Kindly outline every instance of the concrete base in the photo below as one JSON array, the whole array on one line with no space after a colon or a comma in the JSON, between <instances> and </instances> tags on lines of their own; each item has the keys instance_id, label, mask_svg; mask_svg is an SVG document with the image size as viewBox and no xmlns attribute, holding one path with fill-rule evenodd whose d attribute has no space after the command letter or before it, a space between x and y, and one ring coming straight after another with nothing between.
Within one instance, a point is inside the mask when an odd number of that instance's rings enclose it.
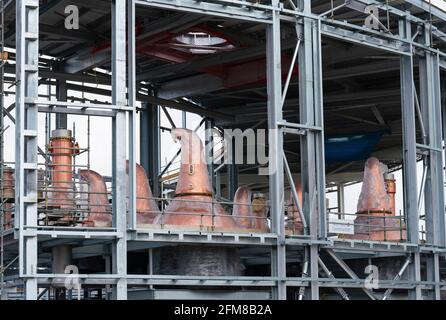
<instances>
[{"instance_id":1,"label":"concrete base","mask_svg":"<svg viewBox=\"0 0 446 320\"><path fill-rule=\"evenodd\" d=\"M154 250L154 273L164 275L180 275L203 276L238 276L243 274L244 268L240 260L239 252L237 248L213 246L176 246L172 247L165 247Z\"/></svg>"}]
</instances>

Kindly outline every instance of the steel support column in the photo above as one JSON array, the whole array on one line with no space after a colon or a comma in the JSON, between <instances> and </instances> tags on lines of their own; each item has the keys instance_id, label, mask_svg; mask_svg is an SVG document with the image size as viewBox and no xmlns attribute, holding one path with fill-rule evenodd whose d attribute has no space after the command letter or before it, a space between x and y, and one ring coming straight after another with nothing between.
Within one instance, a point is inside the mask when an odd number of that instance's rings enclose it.
<instances>
[{"instance_id":1,"label":"steel support column","mask_svg":"<svg viewBox=\"0 0 446 320\"><path fill-rule=\"evenodd\" d=\"M278 0L273 0L272 3L275 9L272 14L272 25L268 25L266 31L267 84L268 96L268 118L269 160L269 183L272 226L272 231L278 235L277 243L272 249L271 264L272 276L277 277L277 283L273 290L273 297L276 299L286 299L286 285L285 281L286 273L286 259L285 236L283 204L284 204L284 184L283 161L282 157L283 153L283 137L277 123L283 119L281 101L282 97L281 78L281 52L280 29L280 20L278 11L280 3Z\"/></svg>"},{"instance_id":2,"label":"steel support column","mask_svg":"<svg viewBox=\"0 0 446 320\"><path fill-rule=\"evenodd\" d=\"M129 197L128 201L129 205L129 229L137 229L136 197L136 147L135 143L136 139L136 62L136 40L135 4L135 0L127 0L128 6L128 23L127 32L128 46L127 44L128 52L128 106L132 107L132 111L129 111L128 144L129 156L128 181L129 185L128 189Z\"/></svg>"},{"instance_id":3,"label":"steel support column","mask_svg":"<svg viewBox=\"0 0 446 320\"><path fill-rule=\"evenodd\" d=\"M126 210L126 135L126 111L118 110L112 122L113 140L113 209L114 225L120 235L115 241L112 254L113 266L113 272L119 276L114 292L115 298L119 300L127 300L127 250L126 231L127 227ZM113 0L112 5L112 104L118 106L125 106L127 102L126 89L126 0Z\"/></svg>"},{"instance_id":4,"label":"steel support column","mask_svg":"<svg viewBox=\"0 0 446 320\"><path fill-rule=\"evenodd\" d=\"M303 18L303 23L298 26L302 39L298 60L299 76L299 101L300 123L309 126L323 128L322 73L320 26L320 21L307 18ZM303 211L309 226L309 234L313 240L326 235L325 184L324 139L323 131L307 130L306 135L301 137L301 180L303 196ZM311 245L309 249L309 275L311 279L311 299L315 300L319 298L318 271L318 262L319 250L317 245ZM311 14L311 2L300 0L298 5L305 14Z\"/></svg>"},{"instance_id":5,"label":"steel support column","mask_svg":"<svg viewBox=\"0 0 446 320\"><path fill-rule=\"evenodd\" d=\"M17 0L16 5L16 78L17 82L16 97L16 148L15 159L16 163L15 178L15 205L16 229L18 229L19 245L19 275L25 279L25 296L27 300L37 300L38 294L38 287L36 278L38 261L38 242L37 235L32 233L25 234L27 227L37 227L37 195L38 131L38 107L34 104L25 103L25 99L38 99L39 28L39 0Z\"/></svg>"},{"instance_id":6,"label":"steel support column","mask_svg":"<svg viewBox=\"0 0 446 320\"><path fill-rule=\"evenodd\" d=\"M141 164L144 168L148 176L154 197L160 197L160 186L159 180L160 168L160 140L159 121L160 117L159 112L159 106L146 102L142 104L142 111L140 114L140 154ZM149 90L149 94L155 94L154 90Z\"/></svg>"},{"instance_id":7,"label":"steel support column","mask_svg":"<svg viewBox=\"0 0 446 320\"><path fill-rule=\"evenodd\" d=\"M419 215L417 205L417 175L416 152L416 134L413 77L413 56L401 55L400 62L401 95L402 117L403 147L403 182L404 204L404 210L406 215L407 241L413 244L419 244ZM421 281L420 264L420 257L419 253L414 253L408 274L411 281ZM412 36L410 20L402 18L399 23L400 36L410 40ZM409 296L413 299L421 299L421 289L417 284L414 290L409 291ZM412 47L409 51L412 52Z\"/></svg>"},{"instance_id":8,"label":"steel support column","mask_svg":"<svg viewBox=\"0 0 446 320\"><path fill-rule=\"evenodd\" d=\"M428 154L424 159L424 163L426 167L426 179L424 191L426 226L426 239L429 244L444 246L445 242L444 194L443 165L443 161L442 152L435 150L442 150L442 123L441 116L442 112L441 103L440 69L439 60L439 56L425 50L425 54L419 58L420 88L420 104L423 117L423 121L427 134ZM428 281L439 282L440 278L438 262L438 255L431 254L426 256L426 273ZM427 46L431 46L430 25L425 25L424 32L424 41ZM439 300L440 296L439 287L435 285L433 289L428 295L429 298Z\"/></svg>"},{"instance_id":9,"label":"steel support column","mask_svg":"<svg viewBox=\"0 0 446 320\"><path fill-rule=\"evenodd\" d=\"M228 199L231 201L235 200L234 199L235 194L238 187L238 165L236 162L237 157L235 153L236 149L234 141L230 144L230 148L232 148L230 152L230 159L231 163L227 165L227 183Z\"/></svg>"},{"instance_id":10,"label":"steel support column","mask_svg":"<svg viewBox=\"0 0 446 320\"><path fill-rule=\"evenodd\" d=\"M419 58L420 88L420 104L423 117L423 121L428 137L427 143L429 147L428 154L424 159L427 170L426 174L425 193L426 239L429 244L444 246L445 242L444 194L443 168L442 165L442 152L433 149L442 150L441 98L440 77L439 57L426 50L424 55ZM430 47L430 25L426 25L424 29L424 40L426 45Z\"/></svg>"},{"instance_id":11,"label":"steel support column","mask_svg":"<svg viewBox=\"0 0 446 320\"><path fill-rule=\"evenodd\" d=\"M214 123L212 119L206 119L205 122L205 151L208 169L209 174L209 178L212 190L213 190L215 194L216 176L214 173L213 154L214 156L214 144L213 129Z\"/></svg>"},{"instance_id":12,"label":"steel support column","mask_svg":"<svg viewBox=\"0 0 446 320\"><path fill-rule=\"evenodd\" d=\"M67 90L68 92L66 80L61 79L57 79L59 80L56 80L56 97L58 101L67 101ZM60 113L56 113L56 128L59 129L68 129L68 114ZM55 66L57 71L62 71L62 67L61 64L58 64ZM48 99L51 100L51 97Z\"/></svg>"}]
</instances>

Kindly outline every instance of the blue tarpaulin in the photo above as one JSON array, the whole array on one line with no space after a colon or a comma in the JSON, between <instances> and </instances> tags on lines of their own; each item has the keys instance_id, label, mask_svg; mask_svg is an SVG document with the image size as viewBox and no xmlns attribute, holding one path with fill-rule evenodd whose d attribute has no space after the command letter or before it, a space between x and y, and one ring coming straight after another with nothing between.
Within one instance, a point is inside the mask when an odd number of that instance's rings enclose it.
<instances>
[{"instance_id":1,"label":"blue tarpaulin","mask_svg":"<svg viewBox=\"0 0 446 320\"><path fill-rule=\"evenodd\" d=\"M378 143L385 132L384 130L373 132L347 135L325 136L325 163L346 162L367 159L370 155L374 148Z\"/></svg>"}]
</instances>

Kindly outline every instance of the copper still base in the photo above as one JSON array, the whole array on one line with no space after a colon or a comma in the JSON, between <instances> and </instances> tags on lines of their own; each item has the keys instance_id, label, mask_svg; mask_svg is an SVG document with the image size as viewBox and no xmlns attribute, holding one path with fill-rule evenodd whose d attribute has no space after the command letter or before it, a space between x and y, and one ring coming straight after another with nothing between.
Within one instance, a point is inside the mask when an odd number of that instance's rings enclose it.
<instances>
[{"instance_id":1,"label":"copper still base","mask_svg":"<svg viewBox=\"0 0 446 320\"><path fill-rule=\"evenodd\" d=\"M358 215L354 221L354 235L343 235L342 238L347 239L379 241L402 241L406 240L406 228L404 222L403 223L399 217L394 217L390 211L376 210L365 212L357 212Z\"/></svg>"},{"instance_id":2,"label":"copper still base","mask_svg":"<svg viewBox=\"0 0 446 320\"><path fill-rule=\"evenodd\" d=\"M236 228L238 227L232 216L227 214L227 213L219 203L212 203L212 197L201 195L188 195L186 196L178 196L174 198L166 209L164 214L157 217L154 222L157 224L176 225L195 226L213 228Z\"/></svg>"}]
</instances>

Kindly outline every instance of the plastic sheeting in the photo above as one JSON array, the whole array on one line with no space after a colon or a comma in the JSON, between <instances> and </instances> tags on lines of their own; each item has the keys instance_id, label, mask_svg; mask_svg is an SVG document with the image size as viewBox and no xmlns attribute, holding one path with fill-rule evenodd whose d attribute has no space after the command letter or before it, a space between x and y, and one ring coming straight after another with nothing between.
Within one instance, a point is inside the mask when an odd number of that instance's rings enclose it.
<instances>
[{"instance_id":1,"label":"plastic sheeting","mask_svg":"<svg viewBox=\"0 0 446 320\"><path fill-rule=\"evenodd\" d=\"M365 163L363 183L357 206L357 212L362 212L374 210L381 211L379 210L389 211L390 209L389 197L386 191L384 176L388 169L385 165L380 162L377 158L371 157Z\"/></svg>"},{"instance_id":2,"label":"plastic sheeting","mask_svg":"<svg viewBox=\"0 0 446 320\"><path fill-rule=\"evenodd\" d=\"M325 159L326 163L343 162L362 160L367 159L370 155L374 148L378 143L385 132L386 131L381 130L375 132L350 135L326 136L325 139Z\"/></svg>"}]
</instances>

